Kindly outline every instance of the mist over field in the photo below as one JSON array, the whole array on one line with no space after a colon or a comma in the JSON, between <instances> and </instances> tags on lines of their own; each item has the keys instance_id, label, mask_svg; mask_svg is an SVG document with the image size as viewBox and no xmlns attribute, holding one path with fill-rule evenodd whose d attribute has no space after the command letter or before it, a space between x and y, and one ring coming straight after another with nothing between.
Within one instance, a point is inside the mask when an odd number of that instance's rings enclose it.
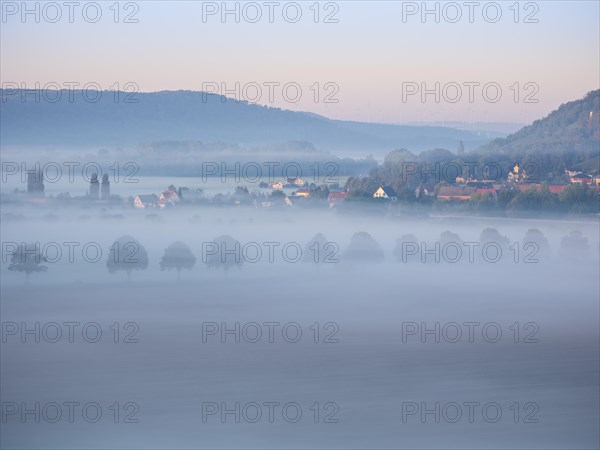
<instances>
[{"instance_id":1,"label":"mist over field","mask_svg":"<svg viewBox=\"0 0 600 450\"><path fill-rule=\"evenodd\" d=\"M600 449L600 4L596 2L360 2L346 0L330 2L135 2L0 2L0 449L236 449L458 449Z\"/></svg>"},{"instance_id":2,"label":"mist over field","mask_svg":"<svg viewBox=\"0 0 600 450\"><path fill-rule=\"evenodd\" d=\"M498 446L526 448L590 448L598 438L598 320L598 224L596 220L523 220L446 217L401 220L383 216L343 216L330 211L309 212L220 209L161 211L130 211L117 217L78 209L59 211L50 219L27 207L11 219L2 221L3 242L38 242L51 259L59 246L66 253L66 242L76 242L73 264L65 257L29 278L2 265L2 312L3 322L2 381L4 401L34 402L77 401L100 402L105 418L92 425L75 416L75 423L16 423L2 432L3 446L79 446L82 441L109 448L115 442L137 448L161 446L226 448L250 446L264 448L329 446L399 448L492 448ZM488 263L477 251L473 263L465 255L459 262L435 261L435 251L423 261L395 254L399 237L410 234L433 250L443 231L455 232L463 242L479 242L483 229L493 227L522 249L518 257L505 247L503 260ZM127 234L147 250L147 267L137 270L108 273L112 242ZM230 235L246 249L241 266L209 267L211 248L205 247L222 235ZM195 266L180 271L161 270L161 259L174 240L187 244L196 258ZM266 405L261 406L262 419L254 423L253 402L298 403L304 416L295 423L295 408L286 416L277 408L270 424ZM550 246L528 262L522 244L528 229L540 229ZM113 423L112 403L135 402L137 423ZM421 419L420 412L407 416L413 403L435 410L457 401L466 415L452 424L456 414L452 407ZM371 235L383 258L372 258L369 244L350 252L353 234L363 231ZM570 254L561 239L576 229L587 239L588 248ZM484 415L478 406L470 423L464 402L500 405L503 417L494 423L496 409ZM333 249L318 256L305 247L320 232ZM103 331L102 340L90 344L79 332L92 321ZM71 344L65 324L58 342L55 328L41 329L48 323L78 322ZM240 416L207 415L206 405L223 403ZM81 250L85 244L95 243L104 253L97 263L94 250L86 260ZM281 249L295 243L310 257L298 261L294 246L286 256ZM22 336L23 323L31 329L40 322L40 332ZM115 344L114 323L122 332ZM451 323L460 324L461 338L457 334ZM315 424L314 402L321 412ZM264 255L252 263L259 247ZM466 323L476 324L470 337ZM267 242L274 248L271 262ZM95 340L96 327L87 333ZM16 323L16 332L5 324Z\"/></svg>"}]
</instances>

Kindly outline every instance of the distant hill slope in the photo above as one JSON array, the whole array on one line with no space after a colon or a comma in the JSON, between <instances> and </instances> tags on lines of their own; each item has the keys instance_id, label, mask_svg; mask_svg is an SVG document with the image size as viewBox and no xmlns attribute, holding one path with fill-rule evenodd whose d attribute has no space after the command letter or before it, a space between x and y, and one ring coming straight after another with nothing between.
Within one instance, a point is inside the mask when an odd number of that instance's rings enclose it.
<instances>
[{"instance_id":1,"label":"distant hill slope","mask_svg":"<svg viewBox=\"0 0 600 450\"><path fill-rule=\"evenodd\" d=\"M517 132L506 137L497 139L483 146L480 150L489 152L510 154L516 160L535 154L542 155L546 154L559 155L576 154L583 160L591 159L597 157L600 151L600 89L589 93L582 99L564 104L544 118L536 121L531 125L523 128Z\"/></svg>"},{"instance_id":2,"label":"distant hill slope","mask_svg":"<svg viewBox=\"0 0 600 450\"><path fill-rule=\"evenodd\" d=\"M92 148L102 146L132 146L144 142L196 140L206 142L227 142L243 144L257 144L293 141L309 141L320 150L343 152L358 152L362 155L369 153L383 156L393 149L402 147L417 151L441 147L454 151L462 140L467 149L473 149L489 141L488 137L469 131L441 127L385 125L331 120L317 115L274 108L236 101L217 95L207 95L200 92L184 91L169 91L136 94L137 103L123 103L126 92L120 93L119 102L114 102L114 92L104 91L99 101L95 103L86 102L81 91L74 91L70 102L68 91L62 91L59 102L53 103L43 100L37 102L33 93L26 94L24 102L21 94L0 90L2 96L0 132L0 144L11 147L71 147Z\"/></svg>"}]
</instances>

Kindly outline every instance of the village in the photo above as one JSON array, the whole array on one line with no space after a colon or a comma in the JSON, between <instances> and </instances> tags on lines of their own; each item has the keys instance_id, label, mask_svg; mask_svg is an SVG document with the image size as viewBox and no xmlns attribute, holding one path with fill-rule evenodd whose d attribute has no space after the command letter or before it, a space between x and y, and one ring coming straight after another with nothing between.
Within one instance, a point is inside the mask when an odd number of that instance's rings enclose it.
<instances>
[{"instance_id":1,"label":"village","mask_svg":"<svg viewBox=\"0 0 600 450\"><path fill-rule=\"evenodd\" d=\"M261 181L253 186L257 188L250 191L247 186L237 186L233 193L217 193L210 198L201 188L191 189L184 186L176 187L173 183L160 193L144 194L131 194L125 199L120 196L111 194L111 183L106 173L100 179L97 174L92 174L86 195L81 197L71 197L69 193L60 194L55 197L45 197L44 175L38 171L27 171L27 191L16 191L11 194L2 193L2 202L13 200L17 197L21 200L36 203L44 203L48 200L61 201L82 201L100 203L119 204L137 209L160 209L190 205L249 206L257 208L288 207L311 205L319 205L334 208L349 200L355 200L392 203L406 200L406 189L402 198L391 185L380 185L371 192L361 196L346 187L340 187L339 183L318 185L305 181L300 176L267 182ZM546 190L550 193L559 195L570 186L583 186L600 194L600 176L591 176L580 171L566 169L563 173L568 183L552 184L531 181L525 171L516 164L504 180L492 180L457 177L452 183L440 182L433 185L422 182L409 194L415 200L435 200L442 203L455 204L465 203L483 197L494 200L503 192L509 191L514 193L531 191L540 192Z\"/></svg>"}]
</instances>

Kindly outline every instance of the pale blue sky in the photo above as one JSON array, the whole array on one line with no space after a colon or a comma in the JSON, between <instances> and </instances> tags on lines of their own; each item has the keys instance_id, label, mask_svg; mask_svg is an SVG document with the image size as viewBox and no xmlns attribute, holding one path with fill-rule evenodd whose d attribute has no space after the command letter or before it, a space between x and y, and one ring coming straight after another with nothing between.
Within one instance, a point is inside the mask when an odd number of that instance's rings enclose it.
<instances>
[{"instance_id":1,"label":"pale blue sky","mask_svg":"<svg viewBox=\"0 0 600 450\"><path fill-rule=\"evenodd\" d=\"M479 7L475 10L474 23L468 23L465 2L458 2L464 17L457 23L435 23L431 15L424 24L417 14L402 21L402 10L411 2L369 1L336 2L338 23L313 23L313 2L299 2L303 15L296 24L284 21L280 6L275 9L274 24L267 21L268 6L256 1L265 16L257 23L235 23L232 16L223 24L217 14L202 22L202 11L209 2L172 2L138 1L137 23L114 23L111 2L101 2L103 17L96 23L85 22L79 9L75 10L74 23L69 23L67 6L62 6L63 18L56 23L36 22L31 14L23 24L19 15L9 16L0 24L1 82L25 82L31 88L37 83L94 82L107 89L117 83L136 82L141 91L189 89L201 90L206 82L226 83L231 89L236 82L249 87L245 94L250 98L257 92L247 83L258 83L264 89L258 103L291 109L309 111L340 119L389 122L444 121L529 122L544 115L564 102L578 98L600 86L599 2L536 2L538 23L523 23L526 3L521 1L519 23L514 23L513 2L500 2L503 17L496 23L486 22ZM447 85L453 81L463 86L463 100L453 104L443 99L437 104L431 94L423 104L418 95L402 99L402 85L409 82ZM475 88L474 103L468 102L465 82L496 83L504 90L501 100L495 104L485 100L480 88ZM270 103L265 82L298 83L303 94L297 104L286 100L279 86L274 89L274 101ZM523 103L526 82L536 83L540 90L533 96L539 103ZM332 96L338 103L323 103L323 94L333 93L333 87L323 88L326 82L336 83L340 90ZM516 104L510 87L520 82L521 98ZM313 91L315 82L320 83L321 98L315 104ZM320 2L321 20L327 2ZM454 96L455 91L451 89L446 94Z\"/></svg>"}]
</instances>

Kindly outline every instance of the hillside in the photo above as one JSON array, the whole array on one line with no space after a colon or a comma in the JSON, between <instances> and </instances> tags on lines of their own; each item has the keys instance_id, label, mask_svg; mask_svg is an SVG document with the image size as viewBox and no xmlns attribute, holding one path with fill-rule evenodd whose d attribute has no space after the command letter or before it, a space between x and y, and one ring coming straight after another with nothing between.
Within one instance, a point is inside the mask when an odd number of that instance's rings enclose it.
<instances>
[{"instance_id":1,"label":"hillside","mask_svg":"<svg viewBox=\"0 0 600 450\"><path fill-rule=\"evenodd\" d=\"M600 154L600 89L589 93L582 99L564 104L544 118L536 121L532 124L505 138L499 138L482 147L480 151L492 153L509 155L515 161L536 155L541 156L545 155L564 158L571 164L586 165Z\"/></svg>"},{"instance_id":2,"label":"hillside","mask_svg":"<svg viewBox=\"0 0 600 450\"><path fill-rule=\"evenodd\" d=\"M58 102L36 101L33 93L23 96L19 93L0 91L2 95L1 112L0 142L4 148L51 147L93 148L102 147L127 147L146 142L181 141L224 142L247 145L294 141L310 142L319 150L365 155L369 153L382 156L394 149L402 147L417 151L441 147L455 150L462 139L467 149L473 149L489 141L486 137L472 131L430 126L385 125L331 120L314 114L285 110L236 101L221 96L189 91L169 91L136 94L137 103L123 103L126 93L121 93L119 102L114 102L114 92L104 91L99 101L95 103L86 102L81 91L74 91L70 102L68 91L63 91ZM56 95L56 91L46 95L50 97Z\"/></svg>"}]
</instances>

